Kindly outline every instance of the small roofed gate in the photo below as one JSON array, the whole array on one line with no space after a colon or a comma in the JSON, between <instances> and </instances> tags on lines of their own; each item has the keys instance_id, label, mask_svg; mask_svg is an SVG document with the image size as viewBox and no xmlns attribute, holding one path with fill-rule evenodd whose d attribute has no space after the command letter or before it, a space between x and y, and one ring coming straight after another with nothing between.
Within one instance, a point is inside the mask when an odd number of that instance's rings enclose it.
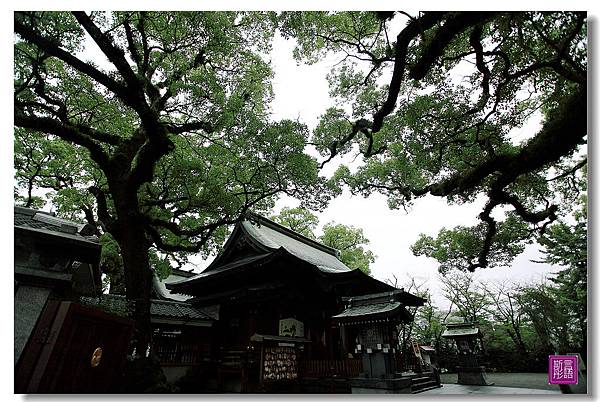
<instances>
[{"instance_id":1,"label":"small roofed gate","mask_svg":"<svg viewBox=\"0 0 600 402\"><path fill-rule=\"evenodd\" d=\"M119 375L125 361L133 329L133 321L95 309L70 302L50 300L47 304L15 369L15 393L106 393L117 392Z\"/></svg>"}]
</instances>

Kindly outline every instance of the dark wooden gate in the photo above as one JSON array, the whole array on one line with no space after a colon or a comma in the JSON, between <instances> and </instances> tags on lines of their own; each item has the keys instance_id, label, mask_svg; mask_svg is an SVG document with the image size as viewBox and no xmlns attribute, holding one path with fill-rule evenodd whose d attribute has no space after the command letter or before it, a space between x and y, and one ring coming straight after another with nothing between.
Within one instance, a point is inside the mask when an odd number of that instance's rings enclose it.
<instances>
[{"instance_id":1,"label":"dark wooden gate","mask_svg":"<svg viewBox=\"0 0 600 402\"><path fill-rule=\"evenodd\" d=\"M121 369L125 361L129 344L133 330L133 321L89 307L70 302L49 301L34 330L15 369L15 393L106 393L115 392Z\"/></svg>"}]
</instances>

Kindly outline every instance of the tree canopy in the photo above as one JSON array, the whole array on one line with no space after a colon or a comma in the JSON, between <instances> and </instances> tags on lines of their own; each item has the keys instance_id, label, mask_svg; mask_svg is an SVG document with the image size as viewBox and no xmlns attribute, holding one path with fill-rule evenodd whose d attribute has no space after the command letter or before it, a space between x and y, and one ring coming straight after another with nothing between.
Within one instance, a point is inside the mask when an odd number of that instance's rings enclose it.
<instances>
[{"instance_id":1,"label":"tree canopy","mask_svg":"<svg viewBox=\"0 0 600 402\"><path fill-rule=\"evenodd\" d=\"M374 262L376 257L371 251L362 247L371 243L364 235L362 229L333 222L328 222L323 228L323 234L318 238L322 243L328 246L336 249L340 251L340 260L352 269L359 269L370 275L370 264Z\"/></svg>"},{"instance_id":2,"label":"tree canopy","mask_svg":"<svg viewBox=\"0 0 600 402\"><path fill-rule=\"evenodd\" d=\"M285 193L319 209L328 196L315 159L303 152L309 133L305 125L294 121L271 121L269 111L272 71L266 59L275 27L273 13L229 12L18 12L14 14L15 38L14 102L16 187L14 199L27 206L41 205L33 189L50 190L49 196L61 215L81 215L98 229L98 234L108 233L116 243L123 263L127 297L136 303L137 329L144 339L138 350L144 350L149 336L149 299L151 284L151 263L165 258L184 261L188 252L207 254L224 239L226 225L236 222L247 210L264 211L270 209L277 195Z\"/></svg>"},{"instance_id":3,"label":"tree canopy","mask_svg":"<svg viewBox=\"0 0 600 402\"><path fill-rule=\"evenodd\" d=\"M16 12L14 50L15 201L26 206L41 207L40 190L45 191L60 215L72 218L84 217L102 238L107 266L123 265L127 297L135 303L141 339L149 336L149 303L152 269L185 262L189 252L207 255L225 240L226 226L239 220L247 210L269 211L279 193L298 198L307 206L318 209L343 188L365 196L377 191L387 196L391 208L408 208L415 198L428 195L446 197L451 203L470 203L485 197L479 225L442 231L437 238L422 237L414 247L415 252L438 258L444 267L470 270L507 263L530 241L576 204L586 158L580 155L586 140L587 28L585 12L425 12L412 15L390 12L115 12ZM298 41L294 57L311 64L330 51L343 56L328 77L336 104L324 112L312 134L300 121L273 121L270 114L272 70L267 58L275 30ZM331 225L323 240L342 250L367 242L360 230ZM337 156L354 153L362 157L357 167L341 166L327 184L319 170ZM536 116L541 123L521 140L514 133ZM361 250L345 257L364 267L374 257ZM321 154L320 161L304 152L309 143Z\"/></svg>"},{"instance_id":4,"label":"tree canopy","mask_svg":"<svg viewBox=\"0 0 600 402\"><path fill-rule=\"evenodd\" d=\"M428 195L444 197L451 203L470 203L481 197L487 199L479 216L481 224L442 231L437 239L422 238L416 248L416 253L438 258L441 263L468 270L505 264L522 251L524 244L540 233L561 214L567 213L576 195L569 187L570 182L587 161L578 154L586 140L587 33L586 14L579 12L426 12L414 14L387 12L291 12L282 15L283 35L299 40L294 56L311 64L329 52L340 52L344 57L329 74L330 91L338 103L323 113L311 140L323 157L322 166L338 155L357 153L364 161L356 170L343 166L336 171L334 183L364 196L378 191L387 196L391 208L407 208L415 198ZM539 129L526 124L532 117L540 120ZM526 129L524 140L515 134Z\"/></svg>"},{"instance_id":5,"label":"tree canopy","mask_svg":"<svg viewBox=\"0 0 600 402\"><path fill-rule=\"evenodd\" d=\"M364 248L370 241L364 235L362 229L333 222L329 222L324 225L322 229L323 233L317 237L314 232L319 223L318 217L305 208L295 208L283 207L279 214L271 218L276 222L293 230L311 239L316 240L325 245L334 248L340 252L340 260L351 269L359 269L370 276L370 264L375 261L375 255L369 250Z\"/></svg>"},{"instance_id":6,"label":"tree canopy","mask_svg":"<svg viewBox=\"0 0 600 402\"><path fill-rule=\"evenodd\" d=\"M272 217L274 221L310 239L316 239L314 232L319 224L319 220L316 215L315 215L305 208L299 208L283 207L279 213Z\"/></svg>"}]
</instances>

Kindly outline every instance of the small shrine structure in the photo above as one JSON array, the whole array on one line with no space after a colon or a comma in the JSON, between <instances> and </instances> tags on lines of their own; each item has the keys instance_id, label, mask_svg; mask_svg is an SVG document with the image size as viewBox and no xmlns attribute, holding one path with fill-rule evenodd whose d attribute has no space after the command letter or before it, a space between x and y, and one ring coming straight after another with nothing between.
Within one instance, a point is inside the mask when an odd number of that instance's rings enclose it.
<instances>
[{"instance_id":1,"label":"small shrine structure","mask_svg":"<svg viewBox=\"0 0 600 402\"><path fill-rule=\"evenodd\" d=\"M400 351L398 343L399 339L397 331L399 325L413 321L413 315L406 309L406 305L417 306L422 305L422 299L410 294L401 289L391 291L354 297L343 298L346 309L331 318L340 325L342 338L345 343L354 340L354 353L361 357L363 369L359 376L350 380L352 393L414 393L418 390L424 390L439 386L439 381L435 382L435 376L419 373L399 373L397 367L396 362Z\"/></svg>"},{"instance_id":2,"label":"small shrine structure","mask_svg":"<svg viewBox=\"0 0 600 402\"><path fill-rule=\"evenodd\" d=\"M495 385L492 383L488 382L486 377L485 366L479 364L477 356L483 350L482 335L481 331L477 322L465 322L461 323L450 323L446 325L446 329L442 335L445 338L454 339L457 345L459 365L456 367L458 374L458 384L471 385Z\"/></svg>"}]
</instances>

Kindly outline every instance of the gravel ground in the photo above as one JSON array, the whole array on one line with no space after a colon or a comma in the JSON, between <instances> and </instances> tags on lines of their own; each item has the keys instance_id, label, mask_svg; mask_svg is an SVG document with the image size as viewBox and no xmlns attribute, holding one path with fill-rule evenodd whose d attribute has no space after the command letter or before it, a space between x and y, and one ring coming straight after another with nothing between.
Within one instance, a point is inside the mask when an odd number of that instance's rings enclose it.
<instances>
[{"instance_id":1,"label":"gravel ground","mask_svg":"<svg viewBox=\"0 0 600 402\"><path fill-rule=\"evenodd\" d=\"M486 373L486 377L489 382L494 382L496 386L504 387L527 388L558 391L560 390L558 385L552 385L548 384L548 373ZM441 383L454 384L457 382L457 373L452 374L441 374Z\"/></svg>"}]
</instances>

